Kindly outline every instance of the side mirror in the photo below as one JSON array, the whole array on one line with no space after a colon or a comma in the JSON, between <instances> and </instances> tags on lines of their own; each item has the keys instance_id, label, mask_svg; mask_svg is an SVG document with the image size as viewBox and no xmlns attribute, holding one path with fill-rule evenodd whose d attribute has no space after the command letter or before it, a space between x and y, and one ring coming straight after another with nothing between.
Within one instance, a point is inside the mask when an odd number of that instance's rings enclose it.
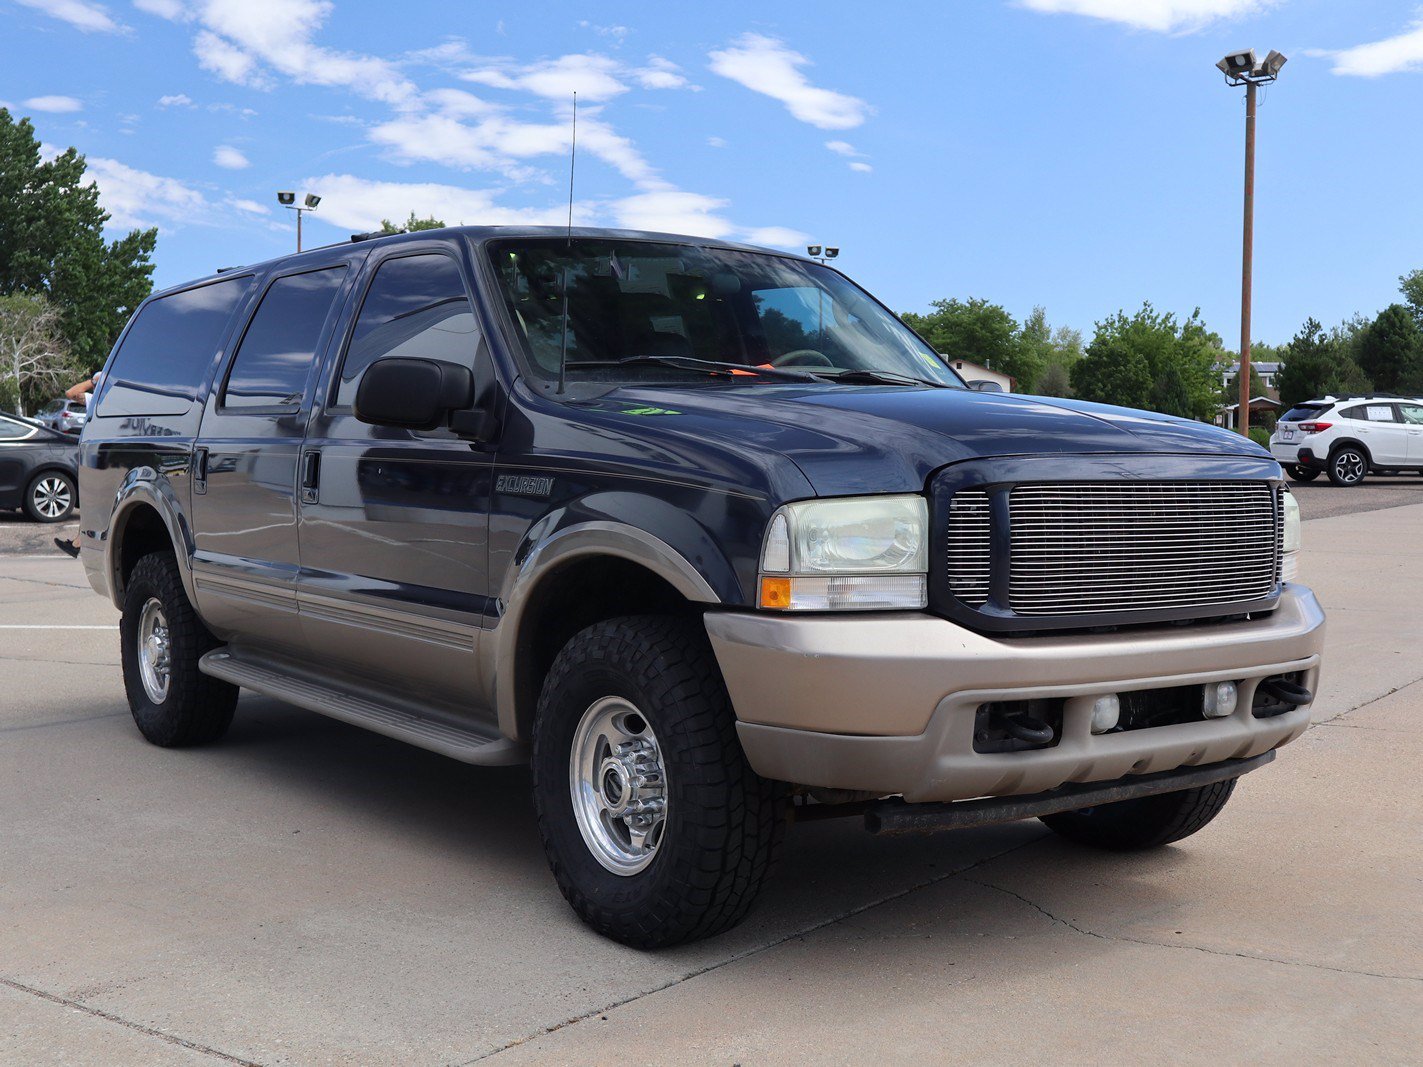
<instances>
[{"instance_id":1,"label":"side mirror","mask_svg":"<svg viewBox=\"0 0 1423 1067\"><path fill-rule=\"evenodd\" d=\"M967 383L969 390L981 392L1004 392L1003 387L999 383L988 380L972 380Z\"/></svg>"},{"instance_id":2,"label":"side mirror","mask_svg":"<svg viewBox=\"0 0 1423 1067\"><path fill-rule=\"evenodd\" d=\"M359 384L354 405L356 419L365 423L416 430L434 430L445 424L453 412L467 409L473 404L474 384L469 368L447 362L428 359L392 357L375 361L368 367Z\"/></svg>"}]
</instances>

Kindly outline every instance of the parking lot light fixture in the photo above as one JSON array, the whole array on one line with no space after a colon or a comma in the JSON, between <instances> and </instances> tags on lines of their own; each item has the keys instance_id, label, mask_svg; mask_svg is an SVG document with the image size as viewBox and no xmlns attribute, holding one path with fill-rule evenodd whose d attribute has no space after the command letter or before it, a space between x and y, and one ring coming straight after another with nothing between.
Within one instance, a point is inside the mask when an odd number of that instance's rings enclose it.
<instances>
[{"instance_id":1,"label":"parking lot light fixture","mask_svg":"<svg viewBox=\"0 0 1423 1067\"><path fill-rule=\"evenodd\" d=\"M297 193L290 191L280 191L276 194L279 205L295 211L297 215L297 252L302 251L302 229L303 213L316 210L321 200L321 196L313 193L304 193L301 205L296 203Z\"/></svg>"}]
</instances>

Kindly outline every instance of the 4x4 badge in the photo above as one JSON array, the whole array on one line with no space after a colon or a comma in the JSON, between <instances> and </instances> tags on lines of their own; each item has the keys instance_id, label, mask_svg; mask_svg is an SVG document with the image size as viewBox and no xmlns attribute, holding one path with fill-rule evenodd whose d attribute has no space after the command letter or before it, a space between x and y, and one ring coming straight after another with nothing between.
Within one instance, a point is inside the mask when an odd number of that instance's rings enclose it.
<instances>
[{"instance_id":1,"label":"4x4 badge","mask_svg":"<svg viewBox=\"0 0 1423 1067\"><path fill-rule=\"evenodd\" d=\"M551 494L554 482L553 477L504 474L496 477L495 489L497 493L542 498L548 498Z\"/></svg>"}]
</instances>

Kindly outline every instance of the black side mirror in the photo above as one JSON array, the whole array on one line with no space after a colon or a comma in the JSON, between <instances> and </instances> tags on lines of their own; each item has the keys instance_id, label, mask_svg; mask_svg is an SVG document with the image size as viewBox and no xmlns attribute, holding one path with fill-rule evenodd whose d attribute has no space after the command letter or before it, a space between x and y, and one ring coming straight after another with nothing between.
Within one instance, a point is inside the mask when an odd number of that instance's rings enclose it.
<instances>
[{"instance_id":1,"label":"black side mirror","mask_svg":"<svg viewBox=\"0 0 1423 1067\"><path fill-rule=\"evenodd\" d=\"M418 430L433 430L445 424L452 413L470 408L473 402L474 384L471 370L460 365L431 359L394 357L375 361L368 367L359 384L354 405L354 415L364 423Z\"/></svg>"},{"instance_id":2,"label":"black side mirror","mask_svg":"<svg viewBox=\"0 0 1423 1067\"><path fill-rule=\"evenodd\" d=\"M1003 388L999 383L988 380L972 380L967 383L970 390L981 392L1004 392Z\"/></svg>"}]
</instances>

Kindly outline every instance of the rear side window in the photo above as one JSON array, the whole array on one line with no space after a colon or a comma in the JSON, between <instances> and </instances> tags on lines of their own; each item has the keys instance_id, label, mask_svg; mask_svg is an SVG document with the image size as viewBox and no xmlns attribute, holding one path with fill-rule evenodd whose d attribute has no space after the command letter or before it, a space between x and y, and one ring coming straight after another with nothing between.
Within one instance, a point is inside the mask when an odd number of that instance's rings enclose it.
<instances>
[{"instance_id":1,"label":"rear side window","mask_svg":"<svg viewBox=\"0 0 1423 1067\"><path fill-rule=\"evenodd\" d=\"M1298 422L1314 420L1327 410L1327 405L1298 405L1281 416L1279 421Z\"/></svg>"},{"instance_id":2,"label":"rear side window","mask_svg":"<svg viewBox=\"0 0 1423 1067\"><path fill-rule=\"evenodd\" d=\"M373 361L388 357L418 357L451 362L474 369L479 334L458 266L452 258L442 254L423 254L386 260L379 266L365 297L350 340L333 406L344 407L353 404L361 375Z\"/></svg>"},{"instance_id":3,"label":"rear side window","mask_svg":"<svg viewBox=\"0 0 1423 1067\"><path fill-rule=\"evenodd\" d=\"M221 400L225 409L286 407L300 407L309 373L326 322L345 275L345 266L280 277L269 286L237 350Z\"/></svg>"},{"instance_id":4,"label":"rear side window","mask_svg":"<svg viewBox=\"0 0 1423 1067\"><path fill-rule=\"evenodd\" d=\"M1342 410L1341 414L1346 418L1358 421L1364 421L1386 423L1394 423L1398 421L1391 404L1370 404L1353 406Z\"/></svg>"},{"instance_id":5,"label":"rear side window","mask_svg":"<svg viewBox=\"0 0 1423 1067\"><path fill-rule=\"evenodd\" d=\"M101 413L106 416L165 415L184 413L206 380L213 360L234 311L252 284L251 276L223 280L152 300L139 311L114 358L101 401Z\"/></svg>"}]
</instances>

